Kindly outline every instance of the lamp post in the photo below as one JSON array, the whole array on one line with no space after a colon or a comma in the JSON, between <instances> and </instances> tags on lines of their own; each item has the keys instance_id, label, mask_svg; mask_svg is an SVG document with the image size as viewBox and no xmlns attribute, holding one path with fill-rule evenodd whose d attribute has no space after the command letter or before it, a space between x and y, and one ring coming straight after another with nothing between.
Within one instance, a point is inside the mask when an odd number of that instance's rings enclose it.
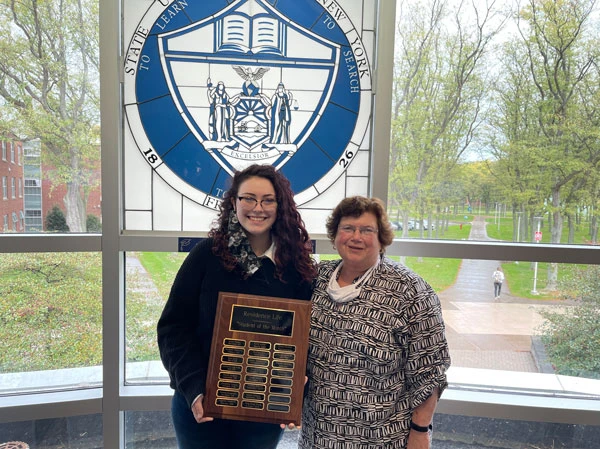
<instances>
[{"instance_id":1,"label":"lamp post","mask_svg":"<svg viewBox=\"0 0 600 449\"><path fill-rule=\"evenodd\" d=\"M534 238L536 243L539 243L541 240L541 221L542 217L534 217L534 221L535 219L537 221L537 225L535 234ZM534 296L539 294L536 288L537 284L538 261L534 261L534 273L533 288L531 292Z\"/></svg>"},{"instance_id":2,"label":"lamp post","mask_svg":"<svg viewBox=\"0 0 600 449\"><path fill-rule=\"evenodd\" d=\"M500 231L500 227L501 209L502 206L499 202L497 209L498 209L498 217L497 226L497 230Z\"/></svg>"}]
</instances>

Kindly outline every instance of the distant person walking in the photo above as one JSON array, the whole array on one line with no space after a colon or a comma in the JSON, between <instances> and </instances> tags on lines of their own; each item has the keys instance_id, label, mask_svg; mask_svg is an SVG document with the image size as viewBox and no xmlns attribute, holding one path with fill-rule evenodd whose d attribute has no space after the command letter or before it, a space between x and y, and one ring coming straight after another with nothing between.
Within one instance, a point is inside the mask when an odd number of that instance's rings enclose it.
<instances>
[{"instance_id":1,"label":"distant person walking","mask_svg":"<svg viewBox=\"0 0 600 449\"><path fill-rule=\"evenodd\" d=\"M504 280L504 274L501 267L499 265L493 273L492 277L494 284L494 299L499 299L501 292L502 284Z\"/></svg>"}]
</instances>

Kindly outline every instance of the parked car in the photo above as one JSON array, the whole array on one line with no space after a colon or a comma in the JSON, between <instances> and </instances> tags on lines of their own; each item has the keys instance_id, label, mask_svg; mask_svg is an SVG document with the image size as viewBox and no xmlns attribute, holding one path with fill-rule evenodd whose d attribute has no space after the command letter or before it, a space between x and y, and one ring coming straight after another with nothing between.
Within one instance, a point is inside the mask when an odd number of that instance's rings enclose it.
<instances>
[{"instance_id":1,"label":"parked car","mask_svg":"<svg viewBox=\"0 0 600 449\"><path fill-rule=\"evenodd\" d=\"M423 220L422 225L423 223L423 228L424 230L428 230L429 228L429 224L427 220ZM420 221L415 221L415 229L420 229L421 223ZM432 223L431 225L431 229L434 230L435 230L435 224Z\"/></svg>"}]
</instances>

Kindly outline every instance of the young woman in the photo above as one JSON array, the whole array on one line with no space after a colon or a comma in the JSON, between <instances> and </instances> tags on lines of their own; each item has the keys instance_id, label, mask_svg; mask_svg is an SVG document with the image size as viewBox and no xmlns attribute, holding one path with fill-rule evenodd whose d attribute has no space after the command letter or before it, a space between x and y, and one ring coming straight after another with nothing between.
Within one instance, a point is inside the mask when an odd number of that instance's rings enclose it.
<instances>
[{"instance_id":1,"label":"young woman","mask_svg":"<svg viewBox=\"0 0 600 449\"><path fill-rule=\"evenodd\" d=\"M267 449L276 447L282 434L281 425L208 418L204 416L203 398L219 291L310 300L312 281L317 273L310 255L310 239L295 205L289 181L272 167L264 165L253 165L234 175L231 187L224 196L217 223L209 233L209 238L202 241L192 250L180 268L157 327L159 349L162 361L170 376L170 385L175 391L172 403L172 415L179 449L219 449L224 448Z\"/></svg>"}]
</instances>

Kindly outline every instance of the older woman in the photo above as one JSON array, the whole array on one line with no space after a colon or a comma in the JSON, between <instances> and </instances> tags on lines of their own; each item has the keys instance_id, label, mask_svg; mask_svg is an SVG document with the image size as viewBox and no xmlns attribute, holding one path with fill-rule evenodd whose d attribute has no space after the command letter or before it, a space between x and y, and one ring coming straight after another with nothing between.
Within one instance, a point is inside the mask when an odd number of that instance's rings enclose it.
<instances>
[{"instance_id":1,"label":"older woman","mask_svg":"<svg viewBox=\"0 0 600 449\"><path fill-rule=\"evenodd\" d=\"M419 275L383 256L385 249L391 243L394 235L382 202L376 198L350 197L341 201L327 221L328 235L342 260L321 262L314 292L309 349L307 395L305 399L299 447L304 449L403 448L430 448L431 423L439 396L447 385L446 374L450 361L440 303L432 288Z\"/></svg>"}]
</instances>

